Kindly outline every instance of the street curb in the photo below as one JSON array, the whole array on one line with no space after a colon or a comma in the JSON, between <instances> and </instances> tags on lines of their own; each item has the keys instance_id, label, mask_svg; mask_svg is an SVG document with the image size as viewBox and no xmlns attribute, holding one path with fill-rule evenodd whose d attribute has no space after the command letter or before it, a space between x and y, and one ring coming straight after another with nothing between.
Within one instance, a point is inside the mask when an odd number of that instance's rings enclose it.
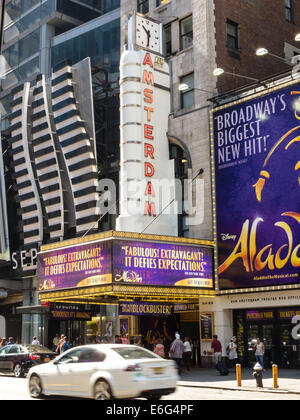
<instances>
[{"instance_id":1,"label":"street curb","mask_svg":"<svg viewBox=\"0 0 300 420\"><path fill-rule=\"evenodd\" d=\"M193 383L183 382L179 381L178 383L177 381L177 386L187 387L198 388L217 389L220 390L241 391L260 392L268 393L281 394L291 394L300 395L300 392L298 391L283 389L278 389L276 390L272 388L259 388L245 387L241 387L223 386L203 385L199 385L199 383Z\"/></svg>"}]
</instances>

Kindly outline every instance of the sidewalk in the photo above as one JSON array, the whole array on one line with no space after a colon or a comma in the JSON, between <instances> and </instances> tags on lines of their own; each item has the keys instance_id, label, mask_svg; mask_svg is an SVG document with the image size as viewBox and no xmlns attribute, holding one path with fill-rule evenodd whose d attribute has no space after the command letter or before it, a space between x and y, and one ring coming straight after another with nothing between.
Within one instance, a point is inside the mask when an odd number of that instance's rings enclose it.
<instances>
[{"instance_id":1,"label":"sidewalk","mask_svg":"<svg viewBox=\"0 0 300 420\"><path fill-rule=\"evenodd\" d=\"M237 385L235 369L230 369L230 372L228 376L221 376L213 369L207 369L195 368L190 372L183 372L177 386L206 388L217 389L254 391L265 392L298 394L300 400L300 370L284 369L278 369L278 389L274 389L273 386L272 369L267 369L263 374L263 384L264 388L256 388L256 382L252 375L253 371L249 368L242 369L242 387L238 387Z\"/></svg>"}]
</instances>

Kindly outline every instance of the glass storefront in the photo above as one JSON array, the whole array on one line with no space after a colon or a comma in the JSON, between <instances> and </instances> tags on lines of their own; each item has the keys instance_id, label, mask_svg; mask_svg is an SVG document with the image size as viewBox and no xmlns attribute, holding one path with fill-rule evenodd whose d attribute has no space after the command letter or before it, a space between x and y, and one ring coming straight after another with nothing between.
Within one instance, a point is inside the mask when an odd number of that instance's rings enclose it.
<instances>
[{"instance_id":1,"label":"glass storefront","mask_svg":"<svg viewBox=\"0 0 300 420\"><path fill-rule=\"evenodd\" d=\"M253 366L255 362L254 346L258 337L262 340L265 346L264 364L266 368L271 368L272 364L276 364L282 368L300 368L300 339L295 339L295 334L293 334L293 330L297 324L296 317L300 315L300 308L281 308L277 309L264 309L237 311L234 312L234 321L235 331L234 333L237 337L238 343L238 353L240 360L244 366Z\"/></svg>"}]
</instances>

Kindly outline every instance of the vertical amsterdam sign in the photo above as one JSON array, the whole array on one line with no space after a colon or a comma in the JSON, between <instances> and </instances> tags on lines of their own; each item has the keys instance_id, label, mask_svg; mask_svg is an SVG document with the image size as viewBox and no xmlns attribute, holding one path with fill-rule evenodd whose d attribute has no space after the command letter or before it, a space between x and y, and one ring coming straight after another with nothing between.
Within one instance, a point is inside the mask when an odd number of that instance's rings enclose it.
<instances>
[{"instance_id":1,"label":"vertical amsterdam sign","mask_svg":"<svg viewBox=\"0 0 300 420\"><path fill-rule=\"evenodd\" d=\"M161 25L135 14L131 19L129 27L131 43L121 57L120 74L121 127L120 162L120 215L117 221L117 230L142 233L146 228L145 233L177 236L177 215L169 205L175 198L175 179L174 162L169 159L169 147L167 135L168 127L168 118L170 111L170 74L169 67L160 53L161 49ZM151 224L156 215L160 215L158 222Z\"/></svg>"}]
</instances>

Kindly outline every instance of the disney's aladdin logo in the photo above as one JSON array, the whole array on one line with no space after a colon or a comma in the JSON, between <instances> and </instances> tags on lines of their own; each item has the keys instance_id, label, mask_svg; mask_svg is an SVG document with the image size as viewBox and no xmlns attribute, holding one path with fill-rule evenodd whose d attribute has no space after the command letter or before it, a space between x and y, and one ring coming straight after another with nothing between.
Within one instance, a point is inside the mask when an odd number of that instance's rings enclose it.
<instances>
[{"instance_id":1,"label":"disney's aladdin logo","mask_svg":"<svg viewBox=\"0 0 300 420\"><path fill-rule=\"evenodd\" d=\"M288 212L281 214L285 219L274 224L274 226L278 228L286 234L287 240L285 243L276 250L273 249L273 244L269 244L261 249L257 249L257 229L259 224L265 221L261 218L255 219L250 228L250 221L246 220L243 225L240 237L236 246L229 258L219 267L219 274L223 273L226 270L232 265L234 261L241 259L246 270L248 272L260 271L266 268L270 270L281 269L285 267L290 262L292 267L296 268L300 267L300 244L294 242L293 232L288 222L295 219L300 225L300 214L293 212Z\"/></svg>"}]
</instances>

